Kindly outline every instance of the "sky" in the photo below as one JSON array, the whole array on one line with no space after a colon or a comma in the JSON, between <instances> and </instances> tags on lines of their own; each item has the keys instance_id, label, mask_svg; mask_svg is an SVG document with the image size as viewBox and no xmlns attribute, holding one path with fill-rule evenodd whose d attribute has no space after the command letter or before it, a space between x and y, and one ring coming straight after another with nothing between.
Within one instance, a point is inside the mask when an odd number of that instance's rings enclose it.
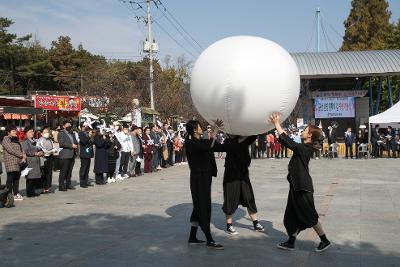
<instances>
[{"instance_id":1,"label":"sky","mask_svg":"<svg viewBox=\"0 0 400 267\"><path fill-rule=\"evenodd\" d=\"M316 50L316 9L321 8L321 51L336 51L341 45L344 28L343 23L350 11L351 0L278 0L161 0L167 11L152 5L151 10L155 21L152 25L154 38L160 47L156 57L161 60L168 55L175 57L183 55L190 61L194 61L205 48L222 38L235 35L255 35L275 41L290 52L310 52ZM90 52L103 55L108 58L139 60L143 56L141 45L147 34L147 28L144 22L135 18L145 15L145 10L134 4L125 4L120 0L0 0L0 16L7 17L16 22L9 31L22 35L32 33L45 47L50 47L52 41L61 35L69 35L75 48L80 43ZM388 0L392 14L391 21L397 21L400 15L400 0ZM138 0L145 9L144 0ZM180 25L171 26L177 20Z\"/></svg>"}]
</instances>

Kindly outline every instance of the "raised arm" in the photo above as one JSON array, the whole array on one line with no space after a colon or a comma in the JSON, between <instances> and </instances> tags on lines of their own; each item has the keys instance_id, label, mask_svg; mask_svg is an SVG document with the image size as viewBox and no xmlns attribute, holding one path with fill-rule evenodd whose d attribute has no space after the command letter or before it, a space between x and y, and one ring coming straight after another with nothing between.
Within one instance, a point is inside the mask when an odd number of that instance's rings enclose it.
<instances>
[{"instance_id":1,"label":"raised arm","mask_svg":"<svg viewBox=\"0 0 400 267\"><path fill-rule=\"evenodd\" d=\"M269 121L273 123L275 127L278 132L279 136L279 141L285 145L283 146L285 146L294 151L297 150L298 146L298 143L294 142L287 134L283 129L280 123L280 116L278 113L274 113L272 114L271 115Z\"/></svg>"}]
</instances>

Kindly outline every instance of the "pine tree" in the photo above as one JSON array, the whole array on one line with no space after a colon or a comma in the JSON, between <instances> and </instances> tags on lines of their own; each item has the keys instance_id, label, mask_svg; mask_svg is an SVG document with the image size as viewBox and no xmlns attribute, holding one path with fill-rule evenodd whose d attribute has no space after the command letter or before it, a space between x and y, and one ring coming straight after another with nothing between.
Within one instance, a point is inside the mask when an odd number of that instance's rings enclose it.
<instances>
[{"instance_id":1,"label":"pine tree","mask_svg":"<svg viewBox=\"0 0 400 267\"><path fill-rule=\"evenodd\" d=\"M393 24L392 27L391 34L388 43L388 47L391 49L400 49L400 17L398 21L399 22Z\"/></svg>"},{"instance_id":2,"label":"pine tree","mask_svg":"<svg viewBox=\"0 0 400 267\"><path fill-rule=\"evenodd\" d=\"M347 19L344 23L346 29L342 44L341 51L362 50L380 50L388 47L388 40L390 35L391 29L390 19L391 13L388 9L390 4L385 0L352 0L352 7L349 15Z\"/></svg>"}]
</instances>

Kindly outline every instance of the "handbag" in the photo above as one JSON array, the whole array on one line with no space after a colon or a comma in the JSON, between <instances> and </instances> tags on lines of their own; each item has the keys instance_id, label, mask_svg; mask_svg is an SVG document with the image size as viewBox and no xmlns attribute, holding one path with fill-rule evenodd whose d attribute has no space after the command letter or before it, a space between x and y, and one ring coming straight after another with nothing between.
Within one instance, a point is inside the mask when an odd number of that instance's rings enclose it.
<instances>
[{"instance_id":1,"label":"handbag","mask_svg":"<svg viewBox=\"0 0 400 267\"><path fill-rule=\"evenodd\" d=\"M27 169L28 163L26 161L22 161L19 163L20 171L23 171L26 167Z\"/></svg>"}]
</instances>

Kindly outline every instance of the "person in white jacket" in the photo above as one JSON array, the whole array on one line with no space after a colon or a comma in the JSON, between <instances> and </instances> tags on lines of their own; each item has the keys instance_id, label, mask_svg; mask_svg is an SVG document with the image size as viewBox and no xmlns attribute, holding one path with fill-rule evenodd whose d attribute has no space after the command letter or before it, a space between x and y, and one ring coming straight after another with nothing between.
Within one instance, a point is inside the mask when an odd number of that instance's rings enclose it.
<instances>
[{"instance_id":1,"label":"person in white jacket","mask_svg":"<svg viewBox=\"0 0 400 267\"><path fill-rule=\"evenodd\" d=\"M132 141L129 134L129 126L127 125L123 125L123 130L120 132L116 133L116 136L121 145L120 158L120 163L119 172L120 176L124 179L129 177L128 172L128 168L129 160L133 152L133 146ZM118 175L116 179L121 179Z\"/></svg>"}]
</instances>

